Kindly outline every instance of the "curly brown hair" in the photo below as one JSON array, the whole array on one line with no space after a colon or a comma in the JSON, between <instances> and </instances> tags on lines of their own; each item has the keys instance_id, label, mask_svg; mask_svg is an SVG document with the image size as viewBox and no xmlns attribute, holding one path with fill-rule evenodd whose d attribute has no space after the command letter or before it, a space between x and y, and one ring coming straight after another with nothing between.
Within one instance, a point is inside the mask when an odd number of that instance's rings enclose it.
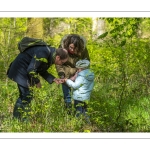
<instances>
[{"instance_id":1,"label":"curly brown hair","mask_svg":"<svg viewBox=\"0 0 150 150\"><path fill-rule=\"evenodd\" d=\"M83 38L82 40L78 34L69 34L65 40L64 41L64 48L67 49L68 49L70 44L74 44L75 48L77 51L78 52L82 52L84 49L84 43Z\"/></svg>"}]
</instances>

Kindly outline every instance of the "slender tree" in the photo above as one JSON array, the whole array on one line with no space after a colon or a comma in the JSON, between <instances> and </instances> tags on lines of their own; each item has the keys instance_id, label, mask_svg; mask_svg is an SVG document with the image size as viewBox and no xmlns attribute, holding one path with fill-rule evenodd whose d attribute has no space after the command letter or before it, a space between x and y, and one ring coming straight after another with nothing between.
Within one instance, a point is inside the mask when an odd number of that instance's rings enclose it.
<instances>
[{"instance_id":1,"label":"slender tree","mask_svg":"<svg viewBox=\"0 0 150 150\"><path fill-rule=\"evenodd\" d=\"M43 18L28 18L27 25L27 36L35 38L43 38Z\"/></svg>"}]
</instances>

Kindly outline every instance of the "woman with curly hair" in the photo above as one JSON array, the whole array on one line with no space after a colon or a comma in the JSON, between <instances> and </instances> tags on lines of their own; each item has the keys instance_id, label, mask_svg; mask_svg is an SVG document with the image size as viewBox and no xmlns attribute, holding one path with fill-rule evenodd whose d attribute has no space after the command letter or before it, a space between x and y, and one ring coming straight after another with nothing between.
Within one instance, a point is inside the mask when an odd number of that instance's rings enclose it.
<instances>
[{"instance_id":1,"label":"woman with curly hair","mask_svg":"<svg viewBox=\"0 0 150 150\"><path fill-rule=\"evenodd\" d=\"M86 47L86 41L84 37L77 34L68 34L63 37L60 43L60 44L59 48L63 48L67 50L69 55L68 58L67 62L66 62L62 65L56 65L56 69L60 78L62 79L65 78L70 78L75 75L76 71L77 73L76 62L82 59L86 59L90 61L89 55L88 51ZM71 95L71 88L65 83L63 83L62 86L62 88L64 96L64 100L65 106L68 110L69 115L70 114L72 106Z\"/></svg>"}]
</instances>

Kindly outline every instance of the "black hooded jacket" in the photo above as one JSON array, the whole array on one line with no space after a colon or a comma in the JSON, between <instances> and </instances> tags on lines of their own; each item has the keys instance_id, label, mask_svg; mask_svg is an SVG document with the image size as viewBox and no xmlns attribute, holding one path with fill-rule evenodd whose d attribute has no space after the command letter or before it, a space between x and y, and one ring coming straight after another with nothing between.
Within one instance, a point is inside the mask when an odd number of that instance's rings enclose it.
<instances>
[{"instance_id":1,"label":"black hooded jacket","mask_svg":"<svg viewBox=\"0 0 150 150\"><path fill-rule=\"evenodd\" d=\"M27 88L36 84L40 82L38 75L41 75L45 80L51 84L53 81L53 80L55 77L47 71L49 67L53 64L54 64L54 58L53 58L55 55L55 48L51 47L49 47L49 49L45 46L35 46L29 48L23 52L19 54L18 55L13 62L10 67L7 75L8 75L9 78L19 84Z\"/></svg>"}]
</instances>

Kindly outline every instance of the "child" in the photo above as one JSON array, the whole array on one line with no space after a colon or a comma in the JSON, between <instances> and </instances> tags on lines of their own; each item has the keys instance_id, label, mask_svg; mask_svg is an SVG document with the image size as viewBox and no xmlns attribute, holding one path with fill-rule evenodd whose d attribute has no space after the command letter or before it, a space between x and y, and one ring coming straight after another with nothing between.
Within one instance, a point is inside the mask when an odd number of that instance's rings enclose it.
<instances>
[{"instance_id":1,"label":"child","mask_svg":"<svg viewBox=\"0 0 150 150\"><path fill-rule=\"evenodd\" d=\"M76 112L76 117L79 117L82 113L89 121L88 117L89 118L86 113L87 113L87 103L90 99L91 92L93 88L94 84L94 73L89 69L90 65L90 62L88 60L84 59L85 60L81 60L76 63L77 72L75 76L77 78L73 77L69 79L65 79L66 84L70 87L73 88L73 93L74 105Z\"/></svg>"}]
</instances>

